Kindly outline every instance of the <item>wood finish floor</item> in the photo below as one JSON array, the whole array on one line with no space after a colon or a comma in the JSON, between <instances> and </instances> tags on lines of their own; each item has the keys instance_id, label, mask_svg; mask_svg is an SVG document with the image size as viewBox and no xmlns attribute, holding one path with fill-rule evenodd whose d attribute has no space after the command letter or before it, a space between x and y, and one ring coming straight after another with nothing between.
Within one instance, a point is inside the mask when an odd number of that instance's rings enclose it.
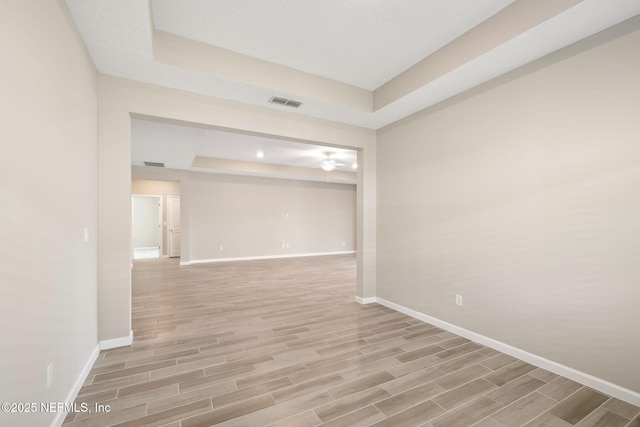
<instances>
[{"instance_id":1,"label":"wood finish floor","mask_svg":"<svg viewBox=\"0 0 640 427\"><path fill-rule=\"evenodd\" d=\"M195 427L216 425L239 427L274 426L320 426L537 427L601 426L612 427L640 427L639 408L382 306L355 304L355 256L341 256L204 264L180 267L175 259L135 261L133 273L133 318L134 340L131 347L102 351L75 402L111 405L109 414L68 414L65 426L148 426Z\"/></svg>"}]
</instances>

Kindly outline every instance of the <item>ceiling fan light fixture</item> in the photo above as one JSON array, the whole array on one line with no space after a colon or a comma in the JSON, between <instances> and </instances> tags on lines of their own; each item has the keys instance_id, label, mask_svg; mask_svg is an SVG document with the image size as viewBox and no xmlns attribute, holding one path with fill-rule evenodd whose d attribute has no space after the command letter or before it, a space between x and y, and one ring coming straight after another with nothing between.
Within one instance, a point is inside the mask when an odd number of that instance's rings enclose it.
<instances>
[{"instance_id":1,"label":"ceiling fan light fixture","mask_svg":"<svg viewBox=\"0 0 640 427\"><path fill-rule=\"evenodd\" d=\"M321 168L326 171L331 171L335 169L336 165L334 160L329 159L324 161L323 161L321 165Z\"/></svg>"}]
</instances>

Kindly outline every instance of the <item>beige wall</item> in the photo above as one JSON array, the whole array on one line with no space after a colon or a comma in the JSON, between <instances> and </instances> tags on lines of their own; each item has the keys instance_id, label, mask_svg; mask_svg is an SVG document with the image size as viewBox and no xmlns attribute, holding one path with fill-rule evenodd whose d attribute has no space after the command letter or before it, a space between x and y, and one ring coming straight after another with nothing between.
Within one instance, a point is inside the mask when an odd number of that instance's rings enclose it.
<instances>
[{"instance_id":1,"label":"beige wall","mask_svg":"<svg viewBox=\"0 0 640 427\"><path fill-rule=\"evenodd\" d=\"M142 180L132 179L132 195L157 195L162 197L162 247L163 253L160 255L167 256L168 252L167 227L168 217L167 211L168 205L167 196L180 196L180 183L176 181L166 181Z\"/></svg>"},{"instance_id":2,"label":"beige wall","mask_svg":"<svg viewBox=\"0 0 640 427\"><path fill-rule=\"evenodd\" d=\"M190 251L191 261L225 258L276 256L350 251L354 250L356 193L354 185L299 181L242 176L207 174L193 174L188 182L189 188L188 208L190 227Z\"/></svg>"},{"instance_id":3,"label":"beige wall","mask_svg":"<svg viewBox=\"0 0 640 427\"><path fill-rule=\"evenodd\" d=\"M355 185L220 174L198 173L167 169L132 167L132 194L163 195L180 195L180 188L185 189L186 196L181 197L182 219L182 229L190 231L182 233L182 253L181 262L185 263L219 259L342 252L356 250L356 189ZM157 181L161 179L172 179L180 182ZM282 247L283 240L288 247Z\"/></svg>"},{"instance_id":4,"label":"beige wall","mask_svg":"<svg viewBox=\"0 0 640 427\"><path fill-rule=\"evenodd\" d=\"M636 18L596 37L569 48L439 106L412 116L378 132L378 296L393 302L640 393L639 303L640 299L640 97L640 20ZM462 294L464 306L455 306L455 294Z\"/></svg>"},{"instance_id":5,"label":"beige wall","mask_svg":"<svg viewBox=\"0 0 640 427\"><path fill-rule=\"evenodd\" d=\"M357 295L372 297L375 293L375 262L376 248L375 201L376 195L375 172L376 152L374 131L266 108L262 108L161 87L110 77L99 76L99 249L98 253L99 277L99 336L101 340L123 338L129 335L131 327L130 313L131 305L130 245L131 237L131 116L136 115L181 121L220 128L253 132L261 134L358 149L360 149L357 198L358 248L359 269ZM189 197L189 189L181 186L181 201ZM182 247L182 256L189 256L187 248ZM182 227L182 233L189 233L188 227Z\"/></svg>"},{"instance_id":6,"label":"beige wall","mask_svg":"<svg viewBox=\"0 0 640 427\"><path fill-rule=\"evenodd\" d=\"M0 210L0 372L0 402L64 402L97 346L96 260L97 198L97 74L62 1L11 0L3 2L0 17L0 41L3 64L0 68L0 140L0 192L3 206ZM40 412L34 414L0 414L0 425L22 426L50 425L57 414ZM46 388L46 368L53 361L53 382L51 388ZM88 243L84 239L85 226L88 232Z\"/></svg>"}]
</instances>

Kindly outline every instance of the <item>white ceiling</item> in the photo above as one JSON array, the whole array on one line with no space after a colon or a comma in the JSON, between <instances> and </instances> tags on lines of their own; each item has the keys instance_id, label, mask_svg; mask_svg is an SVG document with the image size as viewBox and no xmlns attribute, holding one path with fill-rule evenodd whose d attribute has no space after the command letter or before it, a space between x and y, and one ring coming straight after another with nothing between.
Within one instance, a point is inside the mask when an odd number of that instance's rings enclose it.
<instances>
[{"instance_id":1,"label":"white ceiling","mask_svg":"<svg viewBox=\"0 0 640 427\"><path fill-rule=\"evenodd\" d=\"M192 166L195 156L216 158L309 168L319 168L328 155L336 162L336 170L354 172L353 164L357 162L357 152L353 150L315 145L279 139L201 128L197 128L184 125L164 123L136 119L132 121L132 165L143 166L145 161L165 163L165 167L176 169L206 171ZM262 153L264 157L258 158L258 152Z\"/></svg>"},{"instance_id":2,"label":"white ceiling","mask_svg":"<svg viewBox=\"0 0 640 427\"><path fill-rule=\"evenodd\" d=\"M167 87L372 129L380 128L616 24L640 13L640 0L297 0L66 0L74 20L100 73ZM526 27L430 80L408 90L377 108L359 108L293 87L289 90L278 87L269 80L240 78L252 70L238 69L236 74L202 70L157 60L154 50L154 37L158 34L169 34L226 52L236 53L255 61L282 67L305 78L311 76L330 84L341 84L373 99L390 79L403 77L412 66L455 43L457 37L473 33L474 27L500 12L519 7L554 7L561 4L560 12L542 18L532 26ZM263 162L301 165L323 149L310 146L294 147L292 143L248 136L137 120L134 124L134 161L152 160L185 165L196 155L254 161L257 147L270 147ZM273 94L304 101L301 108L295 109L267 103ZM517 18L507 24L517 26ZM531 16L522 16L523 23Z\"/></svg>"},{"instance_id":3,"label":"white ceiling","mask_svg":"<svg viewBox=\"0 0 640 427\"><path fill-rule=\"evenodd\" d=\"M373 90L505 7L515 0L405 0L399 1L377 0L215 0L151 0L153 22L157 29L216 46L363 88Z\"/></svg>"}]
</instances>

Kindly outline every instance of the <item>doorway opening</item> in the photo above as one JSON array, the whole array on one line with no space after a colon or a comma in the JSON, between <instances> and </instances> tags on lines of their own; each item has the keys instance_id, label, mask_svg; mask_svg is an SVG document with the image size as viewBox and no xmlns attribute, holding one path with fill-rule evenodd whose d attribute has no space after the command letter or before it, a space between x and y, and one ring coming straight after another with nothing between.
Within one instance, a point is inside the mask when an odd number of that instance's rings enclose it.
<instances>
[{"instance_id":1,"label":"doorway opening","mask_svg":"<svg viewBox=\"0 0 640 427\"><path fill-rule=\"evenodd\" d=\"M152 195L132 195L132 232L133 254L133 259L139 259L160 258L162 251L162 196Z\"/></svg>"},{"instance_id":2,"label":"doorway opening","mask_svg":"<svg viewBox=\"0 0 640 427\"><path fill-rule=\"evenodd\" d=\"M132 183L132 198L133 202L132 209L132 247L133 259L157 258L180 257L180 181L173 181L138 179L133 178ZM148 206L146 215L142 216L144 209L136 209L136 204L144 206L145 200L150 205L152 199L155 207ZM152 234L152 227L155 232L153 236L158 242L145 239L145 235L141 235L141 231L146 230L148 236Z\"/></svg>"}]
</instances>

